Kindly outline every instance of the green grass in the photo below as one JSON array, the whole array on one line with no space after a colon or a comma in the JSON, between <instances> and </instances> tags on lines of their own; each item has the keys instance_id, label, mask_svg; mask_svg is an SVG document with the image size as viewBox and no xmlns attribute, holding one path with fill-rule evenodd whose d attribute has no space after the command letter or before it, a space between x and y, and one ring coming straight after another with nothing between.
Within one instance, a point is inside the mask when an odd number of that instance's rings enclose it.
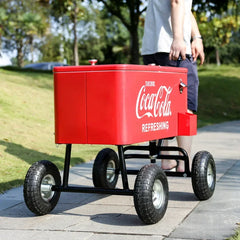
<instances>
[{"instance_id":1,"label":"green grass","mask_svg":"<svg viewBox=\"0 0 240 240\"><path fill-rule=\"evenodd\" d=\"M240 240L240 228L239 226L234 235L227 239L228 240ZM238 227L240 224L240 223L237 223Z\"/></svg>"},{"instance_id":2,"label":"green grass","mask_svg":"<svg viewBox=\"0 0 240 240\"><path fill-rule=\"evenodd\" d=\"M224 66L218 67L215 65L210 65L208 66L199 68L199 77L200 81L199 92L199 99L198 122L198 127L221 122L235 120L240 120L240 98L239 94L240 84L240 66Z\"/></svg>"},{"instance_id":3,"label":"green grass","mask_svg":"<svg viewBox=\"0 0 240 240\"><path fill-rule=\"evenodd\" d=\"M15 71L4 69L0 69L0 161L1 165L0 170L0 192L21 185L28 169L34 162L45 159L53 162L61 169L63 168L65 152L65 145L56 146L54 143L54 117L53 94L53 75L50 73ZM200 85L199 98L198 127L221 122L240 119L240 99L239 95L240 83L240 73L239 66L224 66L218 67L214 65L199 68ZM92 145L73 145L71 163L72 165L93 159L98 151L104 146Z\"/></svg>"},{"instance_id":4,"label":"green grass","mask_svg":"<svg viewBox=\"0 0 240 240\"><path fill-rule=\"evenodd\" d=\"M65 150L65 145L56 146L54 143L54 122L53 89L53 75L48 73L40 73L17 71L11 71L0 69L0 146L0 193L9 189L23 184L23 180L29 167L35 162L44 159L49 160L56 164L61 169L63 169ZM103 146L91 145L73 145L71 165L74 165L92 159Z\"/></svg>"}]
</instances>

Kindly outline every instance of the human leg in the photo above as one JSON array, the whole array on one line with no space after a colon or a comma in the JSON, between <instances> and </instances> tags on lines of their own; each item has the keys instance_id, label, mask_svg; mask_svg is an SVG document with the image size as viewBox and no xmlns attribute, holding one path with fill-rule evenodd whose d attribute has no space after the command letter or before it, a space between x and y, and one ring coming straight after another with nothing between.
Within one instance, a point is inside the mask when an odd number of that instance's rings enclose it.
<instances>
[{"instance_id":1,"label":"human leg","mask_svg":"<svg viewBox=\"0 0 240 240\"><path fill-rule=\"evenodd\" d=\"M178 162L175 160L170 160L162 159L161 164L161 168L164 170L171 170L178 167ZM169 140L163 140L162 146L169 146ZM165 156L166 155L169 155L169 152L168 151L164 151Z\"/></svg>"},{"instance_id":2,"label":"human leg","mask_svg":"<svg viewBox=\"0 0 240 240\"><path fill-rule=\"evenodd\" d=\"M188 91L188 113L192 113L197 111L198 99L198 86L199 82L198 78L196 62L192 62L192 58L188 58L183 61L175 61L169 60L167 53L158 53L150 55L145 55L143 58L145 64L155 63L157 65L166 66L179 67L183 67L188 69ZM189 159L189 165L191 168L191 154L192 136L177 136L177 142L179 147L184 149L188 153ZM170 160L166 160L162 159L162 169L167 170L177 167L177 172L184 172L185 170L184 162L179 160L177 163L174 159ZM168 146L168 140L164 140L163 146ZM169 154L168 152L164 152L164 154Z\"/></svg>"}]
</instances>

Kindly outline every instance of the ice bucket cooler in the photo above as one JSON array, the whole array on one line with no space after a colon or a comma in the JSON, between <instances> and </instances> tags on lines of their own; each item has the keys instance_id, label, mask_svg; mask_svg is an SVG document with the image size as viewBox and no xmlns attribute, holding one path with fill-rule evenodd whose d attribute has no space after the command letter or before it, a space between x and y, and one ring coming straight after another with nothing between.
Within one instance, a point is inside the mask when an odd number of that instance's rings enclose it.
<instances>
[{"instance_id":1,"label":"ice bucket cooler","mask_svg":"<svg viewBox=\"0 0 240 240\"><path fill-rule=\"evenodd\" d=\"M114 65L77 66L65 67L54 67L55 123L55 142L59 144L102 144L123 145L170 137L181 135L196 135L197 123L196 115L187 113L187 89L183 89L182 85L187 84L187 69L180 68L153 66L120 64Z\"/></svg>"}]
</instances>

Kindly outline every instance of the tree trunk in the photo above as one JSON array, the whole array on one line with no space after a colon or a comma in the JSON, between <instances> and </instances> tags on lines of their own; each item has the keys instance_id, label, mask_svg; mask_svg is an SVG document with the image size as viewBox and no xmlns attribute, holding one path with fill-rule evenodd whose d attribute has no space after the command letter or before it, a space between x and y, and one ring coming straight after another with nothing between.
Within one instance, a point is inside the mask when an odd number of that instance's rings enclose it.
<instances>
[{"instance_id":1,"label":"tree trunk","mask_svg":"<svg viewBox=\"0 0 240 240\"><path fill-rule=\"evenodd\" d=\"M74 3L74 15L73 24L74 40L74 44L73 48L74 56L74 65L77 65L75 66L79 65L79 60L78 49L78 45L77 30L77 4L75 0Z\"/></svg>"},{"instance_id":2,"label":"tree trunk","mask_svg":"<svg viewBox=\"0 0 240 240\"><path fill-rule=\"evenodd\" d=\"M145 8L141 11L140 12L140 7L142 3L140 0L109 0L98 0L98 2L102 2L110 13L115 16L119 18L123 24L128 30L130 35L130 63L135 64L139 64L139 38L138 34L139 16L147 9ZM126 12L123 13L122 8L122 7L126 7L129 11L130 22L129 20L126 16Z\"/></svg>"},{"instance_id":3,"label":"tree trunk","mask_svg":"<svg viewBox=\"0 0 240 240\"><path fill-rule=\"evenodd\" d=\"M219 67L221 64L220 59L219 50L220 49L216 48L216 62Z\"/></svg>"},{"instance_id":4,"label":"tree trunk","mask_svg":"<svg viewBox=\"0 0 240 240\"><path fill-rule=\"evenodd\" d=\"M2 47L2 37L0 33L0 51Z\"/></svg>"},{"instance_id":5,"label":"tree trunk","mask_svg":"<svg viewBox=\"0 0 240 240\"><path fill-rule=\"evenodd\" d=\"M33 42L33 36L30 36L29 45L30 43L30 49L31 59L31 63L35 62L34 61L34 55L33 51L34 53Z\"/></svg>"},{"instance_id":6,"label":"tree trunk","mask_svg":"<svg viewBox=\"0 0 240 240\"><path fill-rule=\"evenodd\" d=\"M139 64L139 38L138 34L139 16L139 9L140 5L135 2L137 1L127 1L127 4L129 8L130 14L130 29L129 27L131 39L130 40L130 54L131 58L130 59L130 63L135 64Z\"/></svg>"},{"instance_id":7,"label":"tree trunk","mask_svg":"<svg viewBox=\"0 0 240 240\"><path fill-rule=\"evenodd\" d=\"M131 33L130 31L131 36L130 49L130 63L133 64L139 64L139 42L138 29L136 28L132 28Z\"/></svg>"},{"instance_id":8,"label":"tree trunk","mask_svg":"<svg viewBox=\"0 0 240 240\"><path fill-rule=\"evenodd\" d=\"M18 67L23 67L23 43L21 39L17 44L17 63Z\"/></svg>"}]
</instances>

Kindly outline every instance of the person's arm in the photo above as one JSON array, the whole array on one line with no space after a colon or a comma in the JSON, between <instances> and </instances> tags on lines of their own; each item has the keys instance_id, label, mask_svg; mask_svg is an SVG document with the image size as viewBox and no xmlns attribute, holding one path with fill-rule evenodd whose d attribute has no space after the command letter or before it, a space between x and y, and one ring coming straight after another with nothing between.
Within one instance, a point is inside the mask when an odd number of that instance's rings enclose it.
<instances>
[{"instance_id":1,"label":"person's arm","mask_svg":"<svg viewBox=\"0 0 240 240\"><path fill-rule=\"evenodd\" d=\"M183 33L184 15L185 10L184 5L184 0L171 0L171 19L173 36L173 40L170 51L169 55L169 59L172 60L177 60L181 54L182 59L184 60L186 57L186 45L184 41Z\"/></svg>"},{"instance_id":2,"label":"person's arm","mask_svg":"<svg viewBox=\"0 0 240 240\"><path fill-rule=\"evenodd\" d=\"M202 39L197 23L195 18L193 14L191 14L191 32L192 42L191 47L193 59L195 62L199 56L200 60L200 64L202 65L204 63L205 57L203 45Z\"/></svg>"}]
</instances>

